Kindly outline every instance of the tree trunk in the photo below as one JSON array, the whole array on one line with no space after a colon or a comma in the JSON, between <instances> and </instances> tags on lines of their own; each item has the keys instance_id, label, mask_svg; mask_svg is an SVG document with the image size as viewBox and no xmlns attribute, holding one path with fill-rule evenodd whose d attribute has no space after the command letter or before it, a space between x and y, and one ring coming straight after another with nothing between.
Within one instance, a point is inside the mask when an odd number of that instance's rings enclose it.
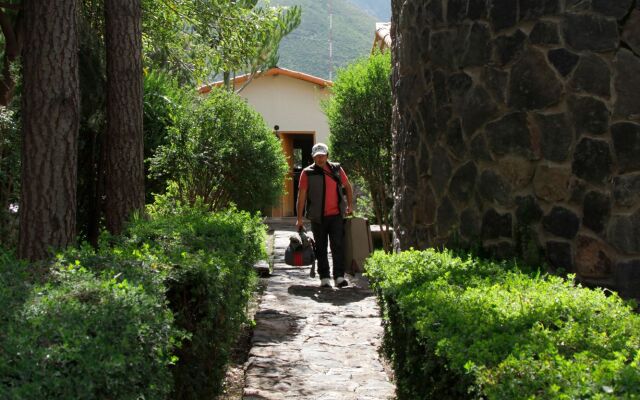
<instances>
[{"instance_id":1,"label":"tree trunk","mask_svg":"<svg viewBox=\"0 0 640 400\"><path fill-rule=\"evenodd\" d=\"M390 243L391 238L390 231L390 222L388 216L388 209L386 203L386 198L384 186L383 185L381 192L381 208L382 216L381 233L383 237L383 248L386 253L390 253L392 249L391 242Z\"/></svg>"},{"instance_id":2,"label":"tree trunk","mask_svg":"<svg viewBox=\"0 0 640 400\"><path fill-rule=\"evenodd\" d=\"M391 247L389 241L389 237L388 222L386 216L387 211L385 204L385 197L384 184L380 183L376 183L375 188L372 192L372 199L374 203L374 207L377 219L380 226L381 237L382 239L383 249L386 253L390 253Z\"/></svg>"},{"instance_id":3,"label":"tree trunk","mask_svg":"<svg viewBox=\"0 0 640 400\"><path fill-rule=\"evenodd\" d=\"M143 122L142 48L141 25L141 0L105 0L106 39L107 55L107 135L106 142L107 160L105 182L105 193L106 197L105 212L107 230L114 234L119 234L133 211L142 209L144 205Z\"/></svg>"},{"instance_id":4,"label":"tree trunk","mask_svg":"<svg viewBox=\"0 0 640 400\"><path fill-rule=\"evenodd\" d=\"M24 4L26 33L23 60L24 82L22 115L23 121L22 180L20 208L20 229L18 251L20 257L35 260L45 258L49 247L60 248L72 243L75 236L76 214L77 140L80 116L78 64L77 9L77 0L51 0L47 1L25 0Z\"/></svg>"}]
</instances>

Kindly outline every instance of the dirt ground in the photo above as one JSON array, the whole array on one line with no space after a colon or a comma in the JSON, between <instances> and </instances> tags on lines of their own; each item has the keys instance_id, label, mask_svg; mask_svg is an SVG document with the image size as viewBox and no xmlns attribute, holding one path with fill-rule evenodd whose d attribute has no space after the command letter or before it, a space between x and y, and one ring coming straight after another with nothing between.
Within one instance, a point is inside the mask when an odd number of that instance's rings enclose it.
<instances>
[{"instance_id":1,"label":"dirt ground","mask_svg":"<svg viewBox=\"0 0 640 400\"><path fill-rule=\"evenodd\" d=\"M244 372L244 365L248 358L248 354L251 348L251 341L253 333L253 326L250 324L245 324L232 351L231 361L227 369L224 385L224 392L214 400L242 400L245 383ZM260 282L249 307L249 315L252 321L258 306L260 298L266 284L266 280L260 277Z\"/></svg>"}]
</instances>

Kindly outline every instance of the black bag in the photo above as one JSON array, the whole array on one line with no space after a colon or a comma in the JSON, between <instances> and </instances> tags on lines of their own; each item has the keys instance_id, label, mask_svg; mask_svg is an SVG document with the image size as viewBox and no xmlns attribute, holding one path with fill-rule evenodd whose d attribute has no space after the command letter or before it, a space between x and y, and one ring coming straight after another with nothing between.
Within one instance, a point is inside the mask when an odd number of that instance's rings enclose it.
<instances>
[{"instance_id":1,"label":"black bag","mask_svg":"<svg viewBox=\"0 0 640 400\"><path fill-rule=\"evenodd\" d=\"M298 233L290 236L290 242L285 251L285 264L293 266L305 266L310 265L315 266L315 244L313 240L306 235L304 229L300 229Z\"/></svg>"}]
</instances>

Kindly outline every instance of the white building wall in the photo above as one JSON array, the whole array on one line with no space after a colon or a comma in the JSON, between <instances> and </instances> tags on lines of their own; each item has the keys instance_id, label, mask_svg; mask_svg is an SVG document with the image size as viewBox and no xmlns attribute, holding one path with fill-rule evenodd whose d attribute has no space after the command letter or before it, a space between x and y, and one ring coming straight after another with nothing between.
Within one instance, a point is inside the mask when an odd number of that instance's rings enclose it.
<instances>
[{"instance_id":1,"label":"white building wall","mask_svg":"<svg viewBox=\"0 0 640 400\"><path fill-rule=\"evenodd\" d=\"M330 94L330 88L319 86L313 83L283 75L263 76L253 80L240 94L263 116L268 126L272 128L278 124L280 132L316 132L315 142L329 143L329 128L326 116L322 112L320 102Z\"/></svg>"}]
</instances>

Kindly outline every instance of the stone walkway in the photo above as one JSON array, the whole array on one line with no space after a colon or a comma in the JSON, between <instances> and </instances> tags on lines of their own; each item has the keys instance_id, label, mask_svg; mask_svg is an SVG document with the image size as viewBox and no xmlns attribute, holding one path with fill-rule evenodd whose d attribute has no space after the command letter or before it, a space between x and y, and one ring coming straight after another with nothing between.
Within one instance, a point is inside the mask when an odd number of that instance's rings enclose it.
<instances>
[{"instance_id":1,"label":"stone walkway","mask_svg":"<svg viewBox=\"0 0 640 400\"><path fill-rule=\"evenodd\" d=\"M309 268L290 267L284 264L284 253L294 226L274 227L274 270L255 316L256 326L248 361L246 365L244 399L384 400L394 398L395 387L389 380L378 354L381 344L382 328L375 296L369 289L364 279L350 280L351 286L345 289L319 288L319 278L309 278Z\"/></svg>"}]
</instances>

